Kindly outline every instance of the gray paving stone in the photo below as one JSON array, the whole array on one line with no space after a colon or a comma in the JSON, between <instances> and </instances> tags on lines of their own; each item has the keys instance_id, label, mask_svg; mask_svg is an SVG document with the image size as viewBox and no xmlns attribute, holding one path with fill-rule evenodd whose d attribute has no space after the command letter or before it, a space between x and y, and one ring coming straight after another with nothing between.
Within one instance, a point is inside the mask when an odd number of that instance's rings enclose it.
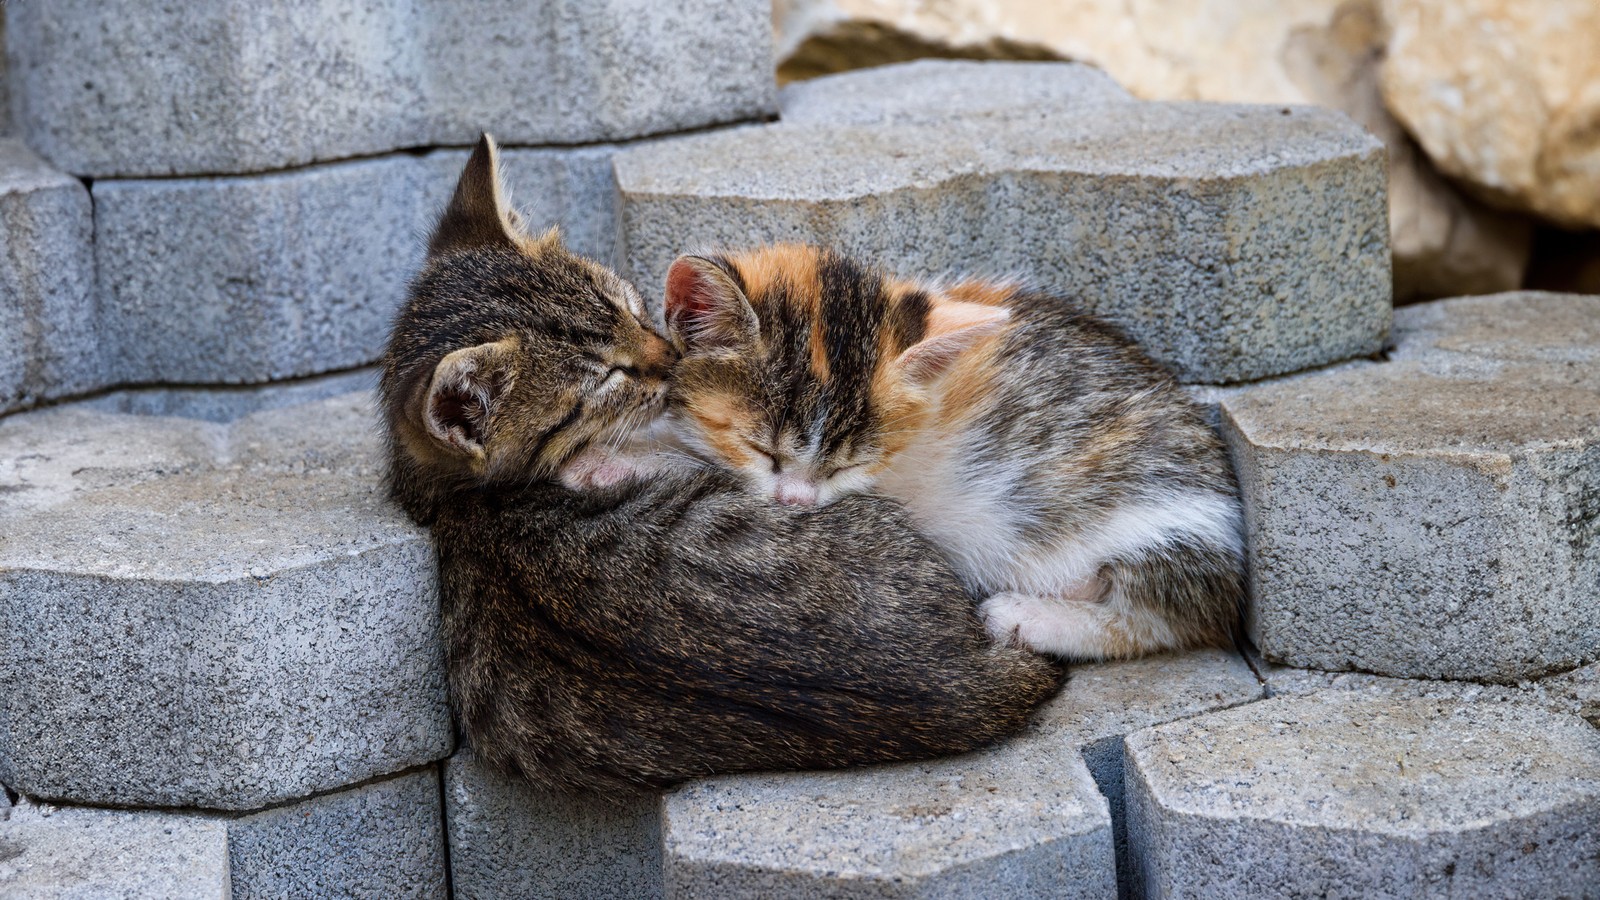
<instances>
[{"instance_id":1,"label":"gray paving stone","mask_svg":"<svg viewBox=\"0 0 1600 900\"><path fill-rule=\"evenodd\" d=\"M1265 693L1261 682L1239 654L1215 649L1073 667L1068 682L1060 694L1040 711L1033 724L1033 732L1059 735L1078 747L1101 793L1106 797L1111 817L1120 896L1127 896L1132 877L1127 850L1126 809L1123 785L1124 736L1139 729L1260 700Z\"/></svg>"},{"instance_id":2,"label":"gray paving stone","mask_svg":"<svg viewBox=\"0 0 1600 900\"><path fill-rule=\"evenodd\" d=\"M1045 64L1001 61L924 60L878 67L791 83L779 92L779 115L784 124L924 124L971 118L1037 120L1092 106L1133 102L1132 96L1101 69L1078 63Z\"/></svg>"},{"instance_id":3,"label":"gray paving stone","mask_svg":"<svg viewBox=\"0 0 1600 900\"><path fill-rule=\"evenodd\" d=\"M662 896L659 797L652 794L618 800L553 794L487 770L463 749L443 764L445 816L448 826L453 896L459 900L478 900L592 897L646 898Z\"/></svg>"},{"instance_id":4,"label":"gray paving stone","mask_svg":"<svg viewBox=\"0 0 1600 900\"><path fill-rule=\"evenodd\" d=\"M1269 694L1274 697L1303 696L1327 690L1347 690L1377 695L1451 700L1479 703L1509 703L1539 706L1555 712L1578 715L1600 725L1600 662L1545 678L1510 684L1483 684L1467 681L1397 678L1361 673L1319 671L1263 663L1263 674L1267 679Z\"/></svg>"},{"instance_id":5,"label":"gray paving stone","mask_svg":"<svg viewBox=\"0 0 1600 900\"><path fill-rule=\"evenodd\" d=\"M443 823L437 770L431 768L253 814L226 819L234 900L290 897L311 900L438 898L448 897Z\"/></svg>"},{"instance_id":6,"label":"gray paving stone","mask_svg":"<svg viewBox=\"0 0 1600 900\"><path fill-rule=\"evenodd\" d=\"M1135 729L1259 699L1262 686L1239 656L1219 650L1076 667L1063 692L1042 710L1024 737L987 751L937 762L842 771L727 777L692 784L667 795L662 807L667 896L829 896L850 897L1037 896L1107 896L1116 893L1114 849L1122 839L1122 735Z\"/></svg>"},{"instance_id":7,"label":"gray paving stone","mask_svg":"<svg viewBox=\"0 0 1600 900\"><path fill-rule=\"evenodd\" d=\"M1600 659L1600 619L1593 610L1600 583L1600 297L1524 293L1443 301L1397 311L1397 346L1388 363L1362 362L1221 392L1223 427L1240 477L1252 560L1250 632L1263 655L1272 661L1309 668L1514 683Z\"/></svg>"},{"instance_id":8,"label":"gray paving stone","mask_svg":"<svg viewBox=\"0 0 1600 900\"><path fill-rule=\"evenodd\" d=\"M1126 741L1130 840L1142 895L1160 897L1584 897L1600 882L1600 733L1578 718L1527 706L1371 697L1331 690L1311 697L1276 699L1137 732Z\"/></svg>"},{"instance_id":9,"label":"gray paving stone","mask_svg":"<svg viewBox=\"0 0 1600 900\"><path fill-rule=\"evenodd\" d=\"M464 151L440 151L420 157L407 154L309 167L277 174L222 177L103 180L94 183L96 256L107 367L97 384L253 383L367 365L378 358L407 281L421 263L422 242L453 187L467 156ZM608 261L615 244L615 195L609 162L614 146L553 150L515 150L505 153L505 177L532 228L563 225L571 249Z\"/></svg>"},{"instance_id":10,"label":"gray paving stone","mask_svg":"<svg viewBox=\"0 0 1600 900\"><path fill-rule=\"evenodd\" d=\"M421 241L434 206L448 188L425 180L429 173L415 156L398 155L371 160L325 165L265 176L97 181L92 189L95 206L95 251L112 383L258 382L368 364L377 358L407 280L421 262Z\"/></svg>"},{"instance_id":11,"label":"gray paving stone","mask_svg":"<svg viewBox=\"0 0 1600 900\"><path fill-rule=\"evenodd\" d=\"M15 809L0 810L0 894L11 900L229 900L228 830L224 824L161 813L88 810L56 810L24 803Z\"/></svg>"},{"instance_id":12,"label":"gray paving stone","mask_svg":"<svg viewBox=\"0 0 1600 900\"><path fill-rule=\"evenodd\" d=\"M1113 840L1109 810L1073 744L1059 735L1023 737L993 749L939 761L834 772L787 773L714 779L689 784L665 796L662 817L666 895L673 898L724 897L1103 897L1115 894Z\"/></svg>"},{"instance_id":13,"label":"gray paving stone","mask_svg":"<svg viewBox=\"0 0 1600 900\"><path fill-rule=\"evenodd\" d=\"M0 138L0 413L97 387L105 378L99 352L92 244L92 212L88 193L79 181L49 168L18 140Z\"/></svg>"},{"instance_id":14,"label":"gray paving stone","mask_svg":"<svg viewBox=\"0 0 1600 900\"><path fill-rule=\"evenodd\" d=\"M926 100L910 103L902 116L856 100L845 106L845 120L880 114L907 124L830 124L815 108L798 122L736 129L659 142L618 153L614 161L623 210L618 262L647 294L658 292L672 258L683 252L793 239L833 244L902 275L934 277L954 272L1022 277L1115 319L1185 381L1230 382L1289 372L1376 351L1389 327L1390 293L1383 151L1377 141L1338 113L1317 109L1162 103L1080 102L1081 68L1039 63L1007 70L1023 96L1046 95L1049 79L1060 78L1059 103L1026 117L1001 98L995 116L969 114L944 121L928 120ZM896 70L920 87L927 69ZM917 91L889 91L889 100Z\"/></svg>"},{"instance_id":15,"label":"gray paving stone","mask_svg":"<svg viewBox=\"0 0 1600 900\"><path fill-rule=\"evenodd\" d=\"M32 796L86 803L248 809L346 785L444 757L453 744L437 636L434 561L426 537L385 500L370 395L363 392L253 413L232 423L116 414L68 405L0 419L0 629L9 643L0 663L0 781Z\"/></svg>"},{"instance_id":16,"label":"gray paving stone","mask_svg":"<svg viewBox=\"0 0 1600 900\"><path fill-rule=\"evenodd\" d=\"M17 4L8 10L7 41L17 129L44 156L70 173L100 177L251 172L420 146L469 144L486 128L509 144L567 144L631 138L762 116L773 112L775 94L768 4L754 0L671 0L655 3L615 0L486 6L464 0L430 0L398 5L366 0L329 0L289 5L230 0L198 6L149 3L109 5L89 0L64 0L49 4Z\"/></svg>"}]
</instances>

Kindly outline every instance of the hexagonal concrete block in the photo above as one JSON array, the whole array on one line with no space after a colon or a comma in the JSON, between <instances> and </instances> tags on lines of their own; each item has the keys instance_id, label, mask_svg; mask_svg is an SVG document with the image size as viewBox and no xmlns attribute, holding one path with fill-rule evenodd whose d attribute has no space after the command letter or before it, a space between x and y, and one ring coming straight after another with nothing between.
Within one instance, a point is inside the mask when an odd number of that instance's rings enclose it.
<instances>
[{"instance_id":1,"label":"hexagonal concrete block","mask_svg":"<svg viewBox=\"0 0 1600 900\"><path fill-rule=\"evenodd\" d=\"M97 804L251 809L404 769L446 756L453 744L438 637L435 565L428 539L385 499L370 394L364 392L258 411L232 423L118 414L70 405L0 418L0 422L0 621L8 649L0 659L0 781L32 796Z\"/></svg>"},{"instance_id":2,"label":"hexagonal concrete block","mask_svg":"<svg viewBox=\"0 0 1600 900\"><path fill-rule=\"evenodd\" d=\"M1600 659L1600 620L1593 605L1600 588L1600 297L1512 294L1442 301L1397 311L1396 349L1387 363L1365 362L1220 392L1224 430L1241 480L1251 557L1251 633L1264 656L1274 661L1326 670L1359 670L1389 675L1515 682Z\"/></svg>"},{"instance_id":3,"label":"hexagonal concrete block","mask_svg":"<svg viewBox=\"0 0 1600 900\"><path fill-rule=\"evenodd\" d=\"M454 0L428 0L400 5L363 0L267 5L237 0L193 6L147 2L111 6L91 0L65 0L49 4L20 4L8 10L7 40L17 128L45 157L70 173L100 177L253 172L429 145L469 145L484 128L511 144L576 144L664 133L768 115L775 105L769 5L761 0L598 0L488 5Z\"/></svg>"},{"instance_id":4,"label":"hexagonal concrete block","mask_svg":"<svg viewBox=\"0 0 1600 900\"><path fill-rule=\"evenodd\" d=\"M0 895L21 900L36 898L230 898L238 900L287 897L326 900L357 897L442 898L446 896L445 853L437 771L429 768L255 813L226 815L173 811L122 811L25 803L0 822Z\"/></svg>"},{"instance_id":5,"label":"hexagonal concrete block","mask_svg":"<svg viewBox=\"0 0 1600 900\"><path fill-rule=\"evenodd\" d=\"M430 768L252 814L218 819L227 825L234 900L287 897L326 900L345 898L447 898L446 853L437 769Z\"/></svg>"},{"instance_id":6,"label":"hexagonal concrete block","mask_svg":"<svg viewBox=\"0 0 1600 900\"><path fill-rule=\"evenodd\" d=\"M662 896L659 797L654 794L615 798L555 794L485 769L465 748L444 763L444 801L449 840L452 890L458 900L476 900L593 897L649 898Z\"/></svg>"},{"instance_id":7,"label":"hexagonal concrete block","mask_svg":"<svg viewBox=\"0 0 1600 900\"><path fill-rule=\"evenodd\" d=\"M93 810L57 810L25 803L14 809L0 810L0 895L13 900L65 900L69 898L139 898L143 900L229 900L231 895L227 828L224 824L163 813Z\"/></svg>"},{"instance_id":8,"label":"hexagonal concrete block","mask_svg":"<svg viewBox=\"0 0 1600 900\"><path fill-rule=\"evenodd\" d=\"M1030 733L1054 734L1076 745L1109 806L1117 866L1117 880L1125 895L1132 874L1128 866L1125 800L1123 788L1123 737L1138 729L1253 702L1264 697L1263 685L1240 654L1219 650L1202 650L1179 654L1166 654L1139 659L1075 666L1062 692L1038 712Z\"/></svg>"},{"instance_id":9,"label":"hexagonal concrete block","mask_svg":"<svg viewBox=\"0 0 1600 900\"><path fill-rule=\"evenodd\" d=\"M92 187L95 210L95 249L112 381L121 383L250 382L291 377L366 364L377 358L408 279L421 261L421 236L432 224L433 201L442 204L449 182L426 169L415 156L402 155L326 165L266 176L98 181Z\"/></svg>"},{"instance_id":10,"label":"hexagonal concrete block","mask_svg":"<svg viewBox=\"0 0 1600 900\"><path fill-rule=\"evenodd\" d=\"M667 795L663 802L664 866L668 898L753 897L1103 897L1116 894L1113 842L1109 811L1073 743L1059 735L1024 737L989 750L938 761L841 771L742 776L693 782Z\"/></svg>"},{"instance_id":11,"label":"hexagonal concrete block","mask_svg":"<svg viewBox=\"0 0 1600 900\"><path fill-rule=\"evenodd\" d=\"M0 413L99 387L105 379L99 344L92 235L92 212L88 193L80 182L48 167L18 140L0 140Z\"/></svg>"},{"instance_id":12,"label":"hexagonal concrete block","mask_svg":"<svg viewBox=\"0 0 1600 900\"><path fill-rule=\"evenodd\" d=\"M784 124L862 125L885 124L928 124L963 119L1036 119L1062 109L1083 110L1094 106L1131 103L1134 98L1103 70L1079 63L1048 64L1000 61L921 60L898 65L883 66L791 83L779 92L780 119Z\"/></svg>"},{"instance_id":13,"label":"hexagonal concrete block","mask_svg":"<svg viewBox=\"0 0 1600 900\"><path fill-rule=\"evenodd\" d=\"M1141 897L1248 897L1333 896L1370 898L1588 896L1600 881L1600 733L1578 718L1527 706L1371 697L1332 690L1308 697L1275 699L1142 731L1128 737L1126 766L1130 843Z\"/></svg>"},{"instance_id":14,"label":"hexagonal concrete block","mask_svg":"<svg viewBox=\"0 0 1600 900\"><path fill-rule=\"evenodd\" d=\"M229 177L105 180L94 183L95 237L106 367L98 383L247 383L307 375L368 364L378 359L407 281L421 263L423 240L448 198L467 156L464 151L440 151L420 157L407 154L303 168L279 174ZM567 242L575 250L608 261L615 245L615 195L609 162L614 146L508 151L503 158L507 181L532 226L564 225Z\"/></svg>"},{"instance_id":15,"label":"hexagonal concrete block","mask_svg":"<svg viewBox=\"0 0 1600 900\"><path fill-rule=\"evenodd\" d=\"M832 244L904 276L939 277L953 272L1024 278L1115 320L1185 381L1230 382L1294 371L1377 351L1390 324L1390 284L1382 144L1338 113L1322 109L1116 102L1078 66L1015 63L993 78L994 115L979 114L975 97L957 105L964 115L940 120L920 96L942 96L926 65L837 78L909 79L918 91L885 89L885 103L905 103L905 113L867 103L853 92L838 124L828 121L820 101L799 122L737 129L659 142L625 151L613 159L623 206L618 264L649 294L659 291L669 264L681 252L792 239ZM1023 116L1005 98L1014 94L1056 98ZM947 93L960 94L958 69Z\"/></svg>"}]
</instances>

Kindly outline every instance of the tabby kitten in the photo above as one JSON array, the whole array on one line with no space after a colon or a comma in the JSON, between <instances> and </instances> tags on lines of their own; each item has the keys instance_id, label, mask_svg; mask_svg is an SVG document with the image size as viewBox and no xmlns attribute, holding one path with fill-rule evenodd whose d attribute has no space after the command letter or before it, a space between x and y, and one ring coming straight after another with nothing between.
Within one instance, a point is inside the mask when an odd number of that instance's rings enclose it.
<instances>
[{"instance_id":1,"label":"tabby kitten","mask_svg":"<svg viewBox=\"0 0 1600 900\"><path fill-rule=\"evenodd\" d=\"M804 246L777 246L737 255L679 258L669 272L665 304L669 330L688 354L675 370L673 392L688 443L783 503L810 507L870 489L899 500L984 601L980 610L992 635L1044 652L1083 660L1126 657L1164 649L1230 643L1244 593L1241 514L1233 477L1220 442L1173 380L1116 329L1056 298L1006 284L967 280L943 287L893 280L832 252Z\"/></svg>"},{"instance_id":2,"label":"tabby kitten","mask_svg":"<svg viewBox=\"0 0 1600 900\"><path fill-rule=\"evenodd\" d=\"M493 144L486 136L471 157L395 326L384 361L382 400L389 439L392 495L417 521L431 525L439 557L443 636L452 697L467 742L491 765L554 787L619 791L709 774L761 769L842 766L964 752L1015 732L1059 684L1060 670L1040 656L990 643L957 576L891 502L863 496L797 517L744 490L730 474L705 468L599 488L565 486L613 480L572 474L587 456L606 460L660 412L674 352L642 319L638 295L610 271L564 251L556 235L527 236L504 203Z\"/></svg>"}]
</instances>

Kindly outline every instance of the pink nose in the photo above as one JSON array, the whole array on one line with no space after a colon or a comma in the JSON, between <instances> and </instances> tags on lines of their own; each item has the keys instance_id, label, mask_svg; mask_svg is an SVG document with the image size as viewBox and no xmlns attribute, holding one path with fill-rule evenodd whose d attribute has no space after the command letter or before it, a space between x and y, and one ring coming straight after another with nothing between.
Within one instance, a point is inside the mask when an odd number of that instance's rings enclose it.
<instances>
[{"instance_id":1,"label":"pink nose","mask_svg":"<svg viewBox=\"0 0 1600 900\"><path fill-rule=\"evenodd\" d=\"M778 503L788 506L813 506L817 503L818 491L816 485L805 481L789 478L782 478L777 483L774 496Z\"/></svg>"}]
</instances>

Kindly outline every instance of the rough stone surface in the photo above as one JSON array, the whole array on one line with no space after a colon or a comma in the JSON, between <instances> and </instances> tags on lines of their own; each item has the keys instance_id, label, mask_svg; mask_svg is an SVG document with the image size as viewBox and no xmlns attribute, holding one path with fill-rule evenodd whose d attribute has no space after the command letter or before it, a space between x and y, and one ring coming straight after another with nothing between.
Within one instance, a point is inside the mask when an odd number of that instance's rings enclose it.
<instances>
[{"instance_id":1,"label":"rough stone surface","mask_svg":"<svg viewBox=\"0 0 1600 900\"><path fill-rule=\"evenodd\" d=\"M658 289L674 256L687 250L784 240L831 243L910 277L957 273L1024 277L1116 320L1186 381L1227 382L1296 370L1375 351L1388 328L1390 275L1384 216L1382 146L1339 114L1322 110L1098 101L1039 109L1034 116L971 116L931 124L833 125L812 122L740 129L651 144L620 153L613 159L623 204L619 262L648 295ZM1083 80L1083 68L1042 63L1033 70L1014 66L1022 83ZM847 114L859 119L865 102L855 94ZM925 68L898 71L925 85Z\"/></svg>"},{"instance_id":2,"label":"rough stone surface","mask_svg":"<svg viewBox=\"0 0 1600 900\"><path fill-rule=\"evenodd\" d=\"M46 166L18 140L0 139L0 413L47 399L85 391L102 383L103 377L98 350L90 197L81 183Z\"/></svg>"},{"instance_id":3,"label":"rough stone surface","mask_svg":"<svg viewBox=\"0 0 1600 900\"><path fill-rule=\"evenodd\" d=\"M937 55L1013 59L1071 59L1099 67L1144 100L1324 105L1345 112L1385 143L1389 154L1391 239L1397 300L1510 290L1520 287L1529 258L1529 222L1482 205L1445 180L1385 106L1378 82L1387 37L1377 0L1067 0L1042 4L1033 0L779 0L774 5L782 80Z\"/></svg>"},{"instance_id":4,"label":"rough stone surface","mask_svg":"<svg viewBox=\"0 0 1600 900\"><path fill-rule=\"evenodd\" d=\"M8 43L17 129L42 155L70 173L100 177L250 172L429 145L469 145L484 128L511 144L566 144L622 139L758 117L771 112L775 95L766 2L600 0L486 6L461 0L427 0L399 6L367 0L329 0L285 6L230 0L203 6L140 4L137 14L92 0L65 0L54 4L20 4L8 10Z\"/></svg>"},{"instance_id":5,"label":"rough stone surface","mask_svg":"<svg viewBox=\"0 0 1600 900\"><path fill-rule=\"evenodd\" d=\"M1547 0L1534 4L1492 0L1382 0L1389 33L1381 84L1388 105L1441 170L1471 185L1498 205L1537 214L1567 227L1600 227L1600 78L1600 59L1593 51L1600 28L1600 6L1589 0Z\"/></svg>"},{"instance_id":6,"label":"rough stone surface","mask_svg":"<svg viewBox=\"0 0 1600 900\"><path fill-rule=\"evenodd\" d=\"M426 537L384 498L370 394L363 392L257 412L231 423L116 414L70 405L7 417L0 421L0 628L9 638L0 666L0 780L29 795L88 803L247 809L327 790L444 757L452 743L439 647L433 556Z\"/></svg>"},{"instance_id":7,"label":"rough stone surface","mask_svg":"<svg viewBox=\"0 0 1600 900\"><path fill-rule=\"evenodd\" d=\"M1112 827L1108 808L1073 744L1060 735L1018 738L994 749L938 761L835 772L813 772L744 776L695 782L667 795L663 802L664 873L668 898L716 897L1104 897L1115 893Z\"/></svg>"},{"instance_id":8,"label":"rough stone surface","mask_svg":"<svg viewBox=\"0 0 1600 900\"><path fill-rule=\"evenodd\" d=\"M1146 896L1519 897L1587 896L1600 881L1600 733L1578 718L1520 705L1366 697L1341 690L1302 698L1281 698L1141 731L1126 743L1130 845L1137 861L1137 886Z\"/></svg>"},{"instance_id":9,"label":"rough stone surface","mask_svg":"<svg viewBox=\"0 0 1600 900\"><path fill-rule=\"evenodd\" d=\"M443 826L437 770L432 768L254 814L226 819L234 900L295 897L334 900L345 898L443 898L448 897Z\"/></svg>"},{"instance_id":10,"label":"rough stone surface","mask_svg":"<svg viewBox=\"0 0 1600 900\"><path fill-rule=\"evenodd\" d=\"M380 354L392 318L421 259L423 243L467 159L465 151L440 151L420 157L407 154L316 166L271 175L97 181L94 185L95 241L106 364L100 383L246 383L300 376L372 363ZM609 261L615 242L615 194L609 167L613 146L513 151L504 154L505 177L532 228L562 225L573 250Z\"/></svg>"},{"instance_id":11,"label":"rough stone surface","mask_svg":"<svg viewBox=\"0 0 1600 900\"><path fill-rule=\"evenodd\" d=\"M863 70L844 77L822 78L788 85L779 93L780 114L783 124L865 125L880 124L927 124L959 119L1036 119L1062 109L1081 110L1088 107L1131 102L1132 96L1100 69L1074 62L1045 66L1020 62L966 62L949 60L923 61Z\"/></svg>"},{"instance_id":12,"label":"rough stone surface","mask_svg":"<svg viewBox=\"0 0 1600 900\"><path fill-rule=\"evenodd\" d=\"M1302 696L1328 690L1358 691L1376 695L1443 699L1479 703L1511 703L1539 706L1555 712L1582 716L1592 722L1600 721L1600 662L1549 677L1506 685L1456 681L1394 678L1363 673L1329 672L1262 663L1262 670L1271 697Z\"/></svg>"},{"instance_id":13,"label":"rough stone surface","mask_svg":"<svg viewBox=\"0 0 1600 900\"><path fill-rule=\"evenodd\" d=\"M1387 363L1361 362L1220 393L1225 432L1240 476L1252 562L1251 635L1267 659L1297 666L1404 676L1515 682L1600 659L1600 619L1593 612L1600 581L1600 298L1529 293L1452 300L1406 308L1397 313L1396 348Z\"/></svg>"},{"instance_id":14,"label":"rough stone surface","mask_svg":"<svg viewBox=\"0 0 1600 900\"><path fill-rule=\"evenodd\" d=\"M477 762L469 750L460 751L444 764L445 817L448 827L453 896L462 900L494 900L509 897L558 900L574 897L654 898L662 895L659 798L654 794L616 800L553 794L490 771Z\"/></svg>"},{"instance_id":15,"label":"rough stone surface","mask_svg":"<svg viewBox=\"0 0 1600 900\"><path fill-rule=\"evenodd\" d=\"M162 813L60 810L25 803L14 809L0 810L0 895L12 900L229 900L228 830L224 824Z\"/></svg>"},{"instance_id":16,"label":"rough stone surface","mask_svg":"<svg viewBox=\"0 0 1600 900\"><path fill-rule=\"evenodd\" d=\"M1115 892L1113 850L1123 840L1121 736L1132 730L1259 699L1262 686L1241 658L1231 652L1209 651L1076 667L1062 693L1042 710L1026 734L998 748L943 761L843 771L731 777L691 784L667 796L663 805L667 896L908 896L1104 896Z\"/></svg>"},{"instance_id":17,"label":"rough stone surface","mask_svg":"<svg viewBox=\"0 0 1600 900\"><path fill-rule=\"evenodd\" d=\"M1108 802L1117 864L1117 879L1121 896L1127 896L1132 874L1128 864L1125 801L1123 787L1123 737L1138 729L1252 702L1263 697L1263 685L1240 655L1220 650L1151 656L1142 659L1073 666L1066 687L1034 718L1033 733L1054 734L1078 746L1093 778Z\"/></svg>"}]
</instances>

